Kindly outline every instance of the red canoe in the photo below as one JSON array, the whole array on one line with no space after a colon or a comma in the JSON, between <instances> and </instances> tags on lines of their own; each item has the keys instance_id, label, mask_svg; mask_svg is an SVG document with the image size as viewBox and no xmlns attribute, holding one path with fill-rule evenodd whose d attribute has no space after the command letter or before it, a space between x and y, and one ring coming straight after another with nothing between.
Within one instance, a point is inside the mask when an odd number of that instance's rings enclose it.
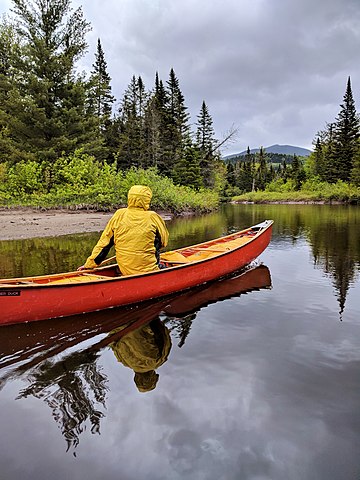
<instances>
[{"instance_id":1,"label":"red canoe","mask_svg":"<svg viewBox=\"0 0 360 480\"><path fill-rule=\"evenodd\" d=\"M44 360L59 354L69 348L96 337L101 334L107 334L100 342L92 343L89 348L93 351L97 350L112 342L115 336L124 335L143 326L162 315L164 322L179 320L191 314L193 320L197 312L210 304L247 293L271 288L271 277L269 269L263 264L245 269L228 277L198 286L184 292L177 293L162 299L152 300L133 306L120 307L61 318L50 319L45 322L35 322L19 323L2 327L0 338L0 370L12 366L19 373L23 372ZM4 377L9 375L13 376L14 370L6 370ZM111 331L119 332L109 335ZM125 327L118 331L119 326Z\"/></svg>"},{"instance_id":2,"label":"red canoe","mask_svg":"<svg viewBox=\"0 0 360 480\"><path fill-rule=\"evenodd\" d=\"M151 299L162 297L221 278L239 270L253 261L265 250L270 241L273 221L267 220L262 223L236 233L189 247L183 248L162 254L162 260L168 268L153 272L127 276L118 276L116 264L91 270L51 275L0 280L0 325L48 319L107 309L115 306L136 304Z\"/></svg>"}]
</instances>

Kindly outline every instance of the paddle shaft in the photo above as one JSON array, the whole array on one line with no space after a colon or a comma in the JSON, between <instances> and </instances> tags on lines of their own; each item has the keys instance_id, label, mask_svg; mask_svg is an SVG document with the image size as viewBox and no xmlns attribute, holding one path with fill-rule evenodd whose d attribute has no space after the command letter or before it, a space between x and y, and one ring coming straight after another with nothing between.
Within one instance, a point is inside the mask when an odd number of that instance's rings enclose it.
<instances>
[{"instance_id":1,"label":"paddle shaft","mask_svg":"<svg viewBox=\"0 0 360 480\"><path fill-rule=\"evenodd\" d=\"M107 263L116 259L116 256L112 256L114 257L111 257L103 261L98 265L99 267Z\"/></svg>"}]
</instances>

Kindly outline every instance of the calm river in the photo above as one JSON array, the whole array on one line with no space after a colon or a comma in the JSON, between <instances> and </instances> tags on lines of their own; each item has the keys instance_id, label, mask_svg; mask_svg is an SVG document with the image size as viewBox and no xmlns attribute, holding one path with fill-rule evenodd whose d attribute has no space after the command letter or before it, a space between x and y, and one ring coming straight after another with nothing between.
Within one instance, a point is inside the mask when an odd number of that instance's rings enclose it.
<instances>
[{"instance_id":1,"label":"calm river","mask_svg":"<svg viewBox=\"0 0 360 480\"><path fill-rule=\"evenodd\" d=\"M359 480L360 473L360 207L289 205L228 205L212 215L168 221L171 240L170 249L211 239L268 219L275 220L271 244L252 268L240 276L219 282L170 299L133 309L116 309L84 316L0 328L0 480L144 480ZM82 234L55 238L0 242L0 278L65 271L82 264L99 234Z\"/></svg>"}]
</instances>

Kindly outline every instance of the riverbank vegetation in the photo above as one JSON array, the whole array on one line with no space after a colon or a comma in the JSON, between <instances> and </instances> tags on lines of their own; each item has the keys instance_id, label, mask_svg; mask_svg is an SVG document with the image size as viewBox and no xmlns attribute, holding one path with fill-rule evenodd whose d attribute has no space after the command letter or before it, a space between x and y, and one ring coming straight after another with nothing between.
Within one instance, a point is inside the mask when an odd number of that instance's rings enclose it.
<instances>
[{"instance_id":1,"label":"riverbank vegetation","mask_svg":"<svg viewBox=\"0 0 360 480\"><path fill-rule=\"evenodd\" d=\"M315 201L334 202L360 203L360 126L359 115L356 110L349 77L341 107L335 122L328 124L325 129L316 135L314 152L307 158L294 156L290 164L285 161L277 165L270 161L262 147L258 154L251 154L249 149L244 159L227 165L227 176L229 189L234 201L267 202L278 201L298 201L311 202Z\"/></svg>"},{"instance_id":2,"label":"riverbank vegetation","mask_svg":"<svg viewBox=\"0 0 360 480\"><path fill-rule=\"evenodd\" d=\"M97 43L92 70L87 74L78 71L78 61L87 51L86 35L91 28L80 8L72 11L71 0L52 0L45 2L34 0L12 0L14 17L5 16L0 22L0 206L64 207L113 209L126 203L126 192L132 183L147 183L154 191L152 207L176 212L214 210L221 201L339 201L360 203L360 169L359 124L349 78L341 110L336 120L316 135L313 153L307 158L293 156L284 158L268 154L262 147L256 155L250 152L235 161L222 161L220 148L237 133L232 127L221 141L215 138L212 119L206 102L202 101L195 121L191 121L179 80L172 68L165 83L154 71L154 85L148 90L140 76L133 76L120 99L113 96L105 53L99 38Z\"/></svg>"},{"instance_id":3,"label":"riverbank vegetation","mask_svg":"<svg viewBox=\"0 0 360 480\"><path fill-rule=\"evenodd\" d=\"M65 206L73 204L112 208L116 205L126 203L126 189L132 182L146 182L154 191L153 206L174 211L215 209L218 204L225 180L225 168L220 159L219 146L227 139L215 140L211 116L206 104L203 100L196 121L192 122L175 72L171 68L167 82L163 82L154 71L155 85L148 91L141 77L133 76L121 99L116 100L112 94L111 81L100 39L98 41L91 72L87 75L78 72L77 63L87 50L86 37L91 25L84 19L81 7L73 12L70 0L52 0L48 2L13 0L13 18L3 17L0 26L0 203L6 206L16 205Z\"/></svg>"},{"instance_id":4,"label":"riverbank vegetation","mask_svg":"<svg viewBox=\"0 0 360 480\"><path fill-rule=\"evenodd\" d=\"M196 191L187 186L175 185L172 179L159 175L156 169L131 168L125 172L116 169L116 164L112 165L97 163L94 158L80 151L75 151L74 155L59 158L54 164L54 172L47 169L47 164L32 161L16 163L5 172L0 170L0 204L7 207L24 206L51 208L65 208L111 210L127 204L127 193L130 187L135 184L144 184L149 186L153 192L152 207L159 210L165 210L175 213L188 212L205 212L215 209L218 205L219 196L214 192L208 189L200 189Z\"/></svg>"}]
</instances>

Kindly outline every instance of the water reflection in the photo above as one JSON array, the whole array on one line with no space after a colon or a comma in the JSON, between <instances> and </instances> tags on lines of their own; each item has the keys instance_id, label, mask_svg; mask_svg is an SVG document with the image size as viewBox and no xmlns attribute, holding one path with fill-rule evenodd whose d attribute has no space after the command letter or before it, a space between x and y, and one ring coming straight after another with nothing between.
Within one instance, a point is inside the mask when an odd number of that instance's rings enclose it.
<instances>
[{"instance_id":1,"label":"water reflection","mask_svg":"<svg viewBox=\"0 0 360 480\"><path fill-rule=\"evenodd\" d=\"M153 390L156 386L159 376L156 371L167 359L171 349L171 341L169 329L164 324L158 316L146 325L131 332L116 341L111 343L110 346L117 360L126 367L131 368L134 372L134 380L139 392L147 392ZM122 326L110 333L110 335L122 331L123 327Z\"/></svg>"},{"instance_id":2,"label":"water reflection","mask_svg":"<svg viewBox=\"0 0 360 480\"><path fill-rule=\"evenodd\" d=\"M52 411L52 416L59 426L67 445L67 449L76 448L79 443L79 436L84 431L87 421L91 426L91 433L100 433L100 421L104 414L107 385L107 377L102 373L97 361L99 356L93 352L76 352L60 361L53 360L46 360L28 372L26 380L30 385L21 391L17 399L26 398L30 396L43 400Z\"/></svg>"},{"instance_id":3,"label":"water reflection","mask_svg":"<svg viewBox=\"0 0 360 480\"><path fill-rule=\"evenodd\" d=\"M105 414L108 380L99 363L101 349L110 348L121 366L134 370L134 382L139 392L150 392L157 386L159 378L158 370L168 359L172 346L170 331L179 339L179 348L183 345L198 311L212 303L249 292L271 288L271 279L269 270L264 264L241 272L229 278L193 289L186 293L130 309L115 309L62 319L45 321L2 327L0 340L1 368L0 386L4 387L7 382L20 378L29 384L19 392L17 399L24 399L31 396L43 400L51 410L53 418L58 424L67 444L67 450L77 448L80 436L89 422L91 433L100 433L100 423ZM66 352L75 346L79 345L76 351ZM85 341L86 345L82 350L79 344Z\"/></svg>"},{"instance_id":4,"label":"water reflection","mask_svg":"<svg viewBox=\"0 0 360 480\"><path fill-rule=\"evenodd\" d=\"M244 224L256 223L264 218L272 218L274 222L272 244L278 243L296 245L299 239L305 239L310 245L313 257L313 263L315 267L321 270L326 277L330 278L339 304L339 314L341 320L345 307L346 299L349 289L359 278L360 264L360 208L356 206L330 205L237 205L224 207L224 214L233 225L234 229L242 228Z\"/></svg>"}]
</instances>

